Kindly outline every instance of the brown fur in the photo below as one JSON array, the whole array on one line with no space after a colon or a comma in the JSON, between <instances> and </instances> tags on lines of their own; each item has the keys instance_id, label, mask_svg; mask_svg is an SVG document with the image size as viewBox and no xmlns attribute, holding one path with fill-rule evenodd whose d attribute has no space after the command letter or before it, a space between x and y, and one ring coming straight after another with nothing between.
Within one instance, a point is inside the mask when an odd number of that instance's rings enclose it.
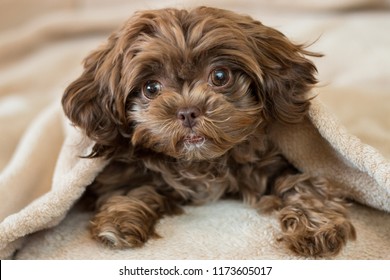
<instances>
[{"instance_id":1,"label":"brown fur","mask_svg":"<svg viewBox=\"0 0 390 280\"><path fill-rule=\"evenodd\" d=\"M304 119L310 104L309 91L317 82L314 76L317 68L304 56L319 56L289 41L283 34L249 17L214 8L201 7L190 10L169 9L138 12L120 29L112 34L106 43L86 58L84 73L67 88L62 100L65 113L74 124L84 130L87 136L96 142L89 157L106 157L111 161L86 192L95 195L97 212L91 223L92 237L117 248L142 246L151 236L157 236L154 230L155 223L165 215L182 213L180 206L190 203L199 204L225 197L238 197L248 204L262 211L278 211L283 235L281 239L292 251L305 256L330 256L338 253L347 240L355 238L355 231L348 219L345 204L337 195L336 189L323 178L311 178L302 174L291 165L267 136L268 125L272 122L297 123ZM212 74L217 70L224 80L221 85ZM150 93L147 87L151 83L154 87Z\"/></svg>"}]
</instances>

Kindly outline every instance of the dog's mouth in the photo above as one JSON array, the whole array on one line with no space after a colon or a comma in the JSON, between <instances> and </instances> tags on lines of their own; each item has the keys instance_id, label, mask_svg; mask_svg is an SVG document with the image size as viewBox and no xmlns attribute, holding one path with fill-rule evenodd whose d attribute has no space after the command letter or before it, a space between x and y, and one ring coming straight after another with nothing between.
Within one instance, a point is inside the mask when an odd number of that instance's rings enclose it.
<instances>
[{"instance_id":1,"label":"dog's mouth","mask_svg":"<svg viewBox=\"0 0 390 280\"><path fill-rule=\"evenodd\" d=\"M206 140L205 137L204 137L200 135L189 135L185 137L184 137L183 141L186 147L190 147L192 146L199 147L203 145Z\"/></svg>"}]
</instances>

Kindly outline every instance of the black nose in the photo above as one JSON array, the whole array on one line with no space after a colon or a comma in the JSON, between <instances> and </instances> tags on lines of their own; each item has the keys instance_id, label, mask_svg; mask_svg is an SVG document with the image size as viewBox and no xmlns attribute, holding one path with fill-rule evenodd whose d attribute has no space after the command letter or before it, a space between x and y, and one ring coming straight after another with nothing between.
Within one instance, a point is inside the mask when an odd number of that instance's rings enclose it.
<instances>
[{"instance_id":1,"label":"black nose","mask_svg":"<svg viewBox=\"0 0 390 280\"><path fill-rule=\"evenodd\" d=\"M186 108L182 108L178 110L177 114L177 118L182 121L183 126L191 128L196 125L197 119L201 113L199 109L196 107L188 107Z\"/></svg>"}]
</instances>

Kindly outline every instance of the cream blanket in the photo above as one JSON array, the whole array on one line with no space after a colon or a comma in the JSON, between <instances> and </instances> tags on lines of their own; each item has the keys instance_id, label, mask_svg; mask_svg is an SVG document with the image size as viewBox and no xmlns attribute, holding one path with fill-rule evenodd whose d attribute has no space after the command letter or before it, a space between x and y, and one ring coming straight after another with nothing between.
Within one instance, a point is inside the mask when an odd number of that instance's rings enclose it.
<instances>
[{"instance_id":1,"label":"cream blanket","mask_svg":"<svg viewBox=\"0 0 390 280\"><path fill-rule=\"evenodd\" d=\"M0 258L33 259L297 259L276 240L280 232L275 215L261 215L237 201L223 201L198 207L186 207L185 215L163 218L156 229L163 238L150 240L143 248L117 251L106 248L89 238L87 227L90 214L72 207L87 186L105 165L103 160L80 159L78 155L87 153L92 143L63 116L59 100L64 89L81 71L80 60L136 9L157 8L164 6L177 6L175 1L162 4L154 1L145 1L134 4L123 1L100 1L92 6L91 1L17 1L1 2L0 9L9 11L0 23ZM351 217L357 231L358 239L348 244L336 259L390 259L390 162L390 76L389 39L386 28L390 25L390 13L385 11L348 11L348 7L360 7L368 2L350 0L341 5L341 1L327 2L328 6L305 5L309 1L299 1L300 7L293 10L283 8L284 0L270 7L259 1L241 1L239 6L232 1L205 1L201 3L230 9L250 14L268 25L278 28L296 41L312 41L322 36L311 50L324 52L327 56L317 61L323 87L317 88L321 101L315 100L306 123L295 126L283 127L275 124L272 135L288 158L299 168L314 175L330 176L357 201L351 209ZM29 14L16 5L31 5ZM182 6L190 6L201 1L183 1Z\"/></svg>"}]
</instances>

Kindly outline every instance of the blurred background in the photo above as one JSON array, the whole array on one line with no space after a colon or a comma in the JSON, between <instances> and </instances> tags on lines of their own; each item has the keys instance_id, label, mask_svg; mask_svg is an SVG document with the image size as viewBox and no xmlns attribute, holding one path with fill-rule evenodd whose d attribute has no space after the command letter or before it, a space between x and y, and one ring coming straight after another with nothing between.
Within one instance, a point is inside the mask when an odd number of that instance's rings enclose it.
<instances>
[{"instance_id":1,"label":"blurred background","mask_svg":"<svg viewBox=\"0 0 390 280\"><path fill-rule=\"evenodd\" d=\"M324 58L314 59L318 69L319 86L316 90L319 94L321 100L330 107L351 132L378 149L386 156L390 157L390 79L390 0L300 0L296 1L282 0L269 1L265 0L174 1L148 0L0 0L0 170L6 165L13 153L22 135L35 116L51 103L58 101L67 85L81 73L83 58L92 50L102 43L109 34L123 23L136 10L153 9L167 7L183 8L201 5L213 6L251 15L266 25L279 29L293 41L299 43L315 43L308 49L325 54Z\"/></svg>"}]
</instances>

